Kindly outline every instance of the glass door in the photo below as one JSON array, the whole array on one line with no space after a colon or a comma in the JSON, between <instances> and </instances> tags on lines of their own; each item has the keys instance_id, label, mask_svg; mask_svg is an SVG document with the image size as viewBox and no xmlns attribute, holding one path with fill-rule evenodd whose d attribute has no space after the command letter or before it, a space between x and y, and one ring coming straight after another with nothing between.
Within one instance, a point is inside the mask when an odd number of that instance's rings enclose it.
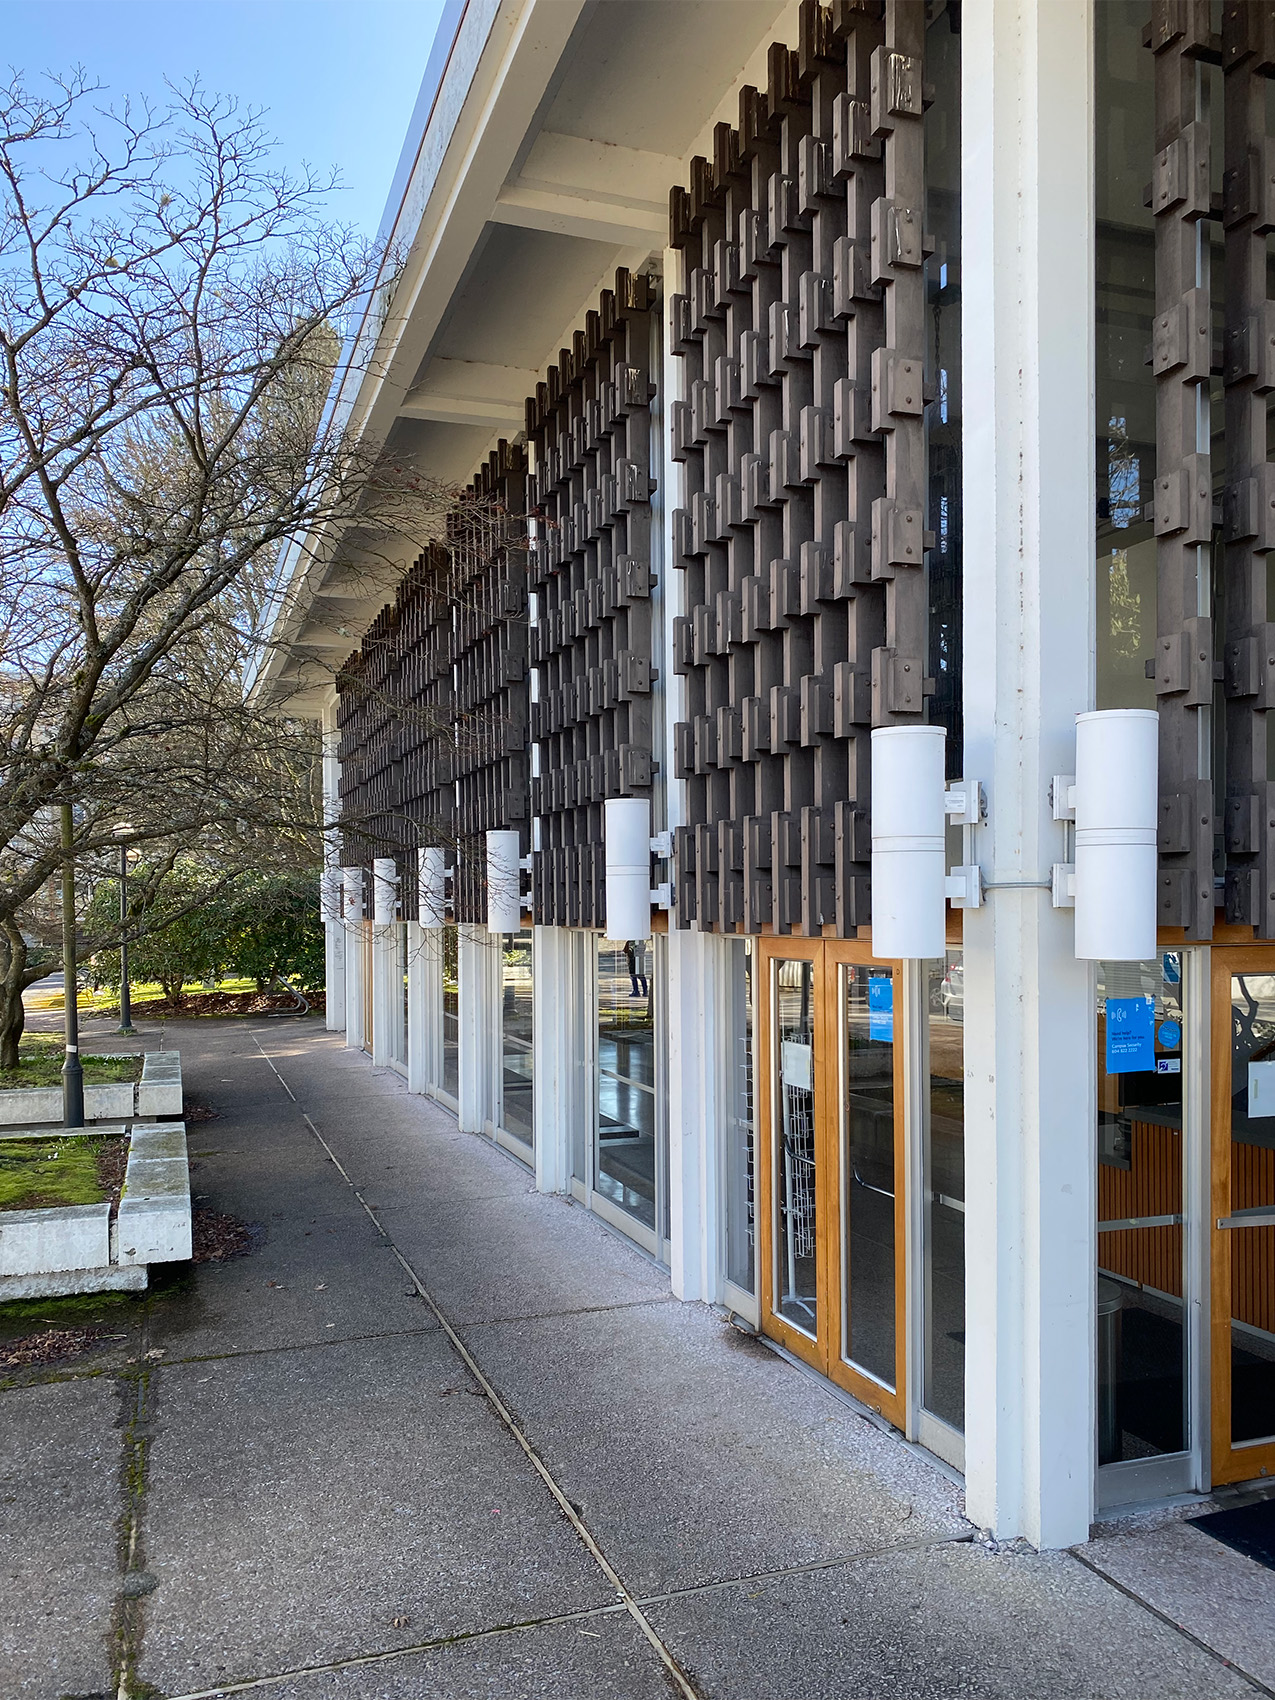
<instances>
[{"instance_id":1,"label":"glass door","mask_svg":"<svg viewBox=\"0 0 1275 1700\"><path fill-rule=\"evenodd\" d=\"M1275 1468L1275 950L1214 951L1213 956L1212 1201L1212 1476L1215 1484L1268 1476Z\"/></svg>"},{"instance_id":2,"label":"glass door","mask_svg":"<svg viewBox=\"0 0 1275 1700\"><path fill-rule=\"evenodd\" d=\"M898 966L874 961L865 945L784 939L759 942L759 1055L766 1063L766 1094L758 1117L767 1137L758 1172L762 1230L763 1330L901 1427L905 1420L905 1262L902 1044L895 1025L902 1006Z\"/></svg>"}]
</instances>

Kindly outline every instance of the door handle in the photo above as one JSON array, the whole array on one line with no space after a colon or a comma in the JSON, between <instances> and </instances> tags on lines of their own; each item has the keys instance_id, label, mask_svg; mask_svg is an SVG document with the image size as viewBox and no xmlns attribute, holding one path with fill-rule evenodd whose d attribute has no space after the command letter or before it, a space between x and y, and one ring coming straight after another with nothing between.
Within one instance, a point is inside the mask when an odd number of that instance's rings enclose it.
<instances>
[{"instance_id":1,"label":"door handle","mask_svg":"<svg viewBox=\"0 0 1275 1700\"><path fill-rule=\"evenodd\" d=\"M1242 1228L1275 1226L1275 1206L1269 1207L1257 1207L1238 1211L1230 1216L1216 1218L1216 1225L1219 1230L1229 1230Z\"/></svg>"},{"instance_id":2,"label":"door handle","mask_svg":"<svg viewBox=\"0 0 1275 1700\"><path fill-rule=\"evenodd\" d=\"M1105 1220L1097 1222L1097 1229L1099 1233L1169 1226L1177 1226L1183 1224L1183 1216L1179 1214L1164 1214L1155 1216Z\"/></svg>"}]
</instances>

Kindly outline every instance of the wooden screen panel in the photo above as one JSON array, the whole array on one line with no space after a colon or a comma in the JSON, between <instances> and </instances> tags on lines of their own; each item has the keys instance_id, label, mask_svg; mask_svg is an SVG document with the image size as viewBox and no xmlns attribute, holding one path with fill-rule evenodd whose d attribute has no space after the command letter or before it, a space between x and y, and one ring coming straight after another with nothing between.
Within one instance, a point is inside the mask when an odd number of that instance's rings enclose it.
<instances>
[{"instance_id":1,"label":"wooden screen panel","mask_svg":"<svg viewBox=\"0 0 1275 1700\"><path fill-rule=\"evenodd\" d=\"M453 602L452 647L454 682L457 859L453 907L457 921L480 924L486 920L485 832L496 828L518 830L522 855L530 851L530 798L526 500L527 458L525 446L501 441L473 480L466 499L450 517L447 532Z\"/></svg>"},{"instance_id":2,"label":"wooden screen panel","mask_svg":"<svg viewBox=\"0 0 1275 1700\"><path fill-rule=\"evenodd\" d=\"M373 620L360 646L337 673L337 719L343 865L368 868L375 857L393 856L398 867L403 916L415 918L414 850L417 845L450 843L454 834L455 795L451 629L450 559L445 548L436 544L423 552L401 582L395 597Z\"/></svg>"},{"instance_id":3,"label":"wooden screen panel","mask_svg":"<svg viewBox=\"0 0 1275 1700\"><path fill-rule=\"evenodd\" d=\"M532 647L537 699L530 708L538 771L532 781L533 811L540 824L533 866L534 914L539 924L596 928L605 925L603 805L607 798L650 795L653 777L652 650L650 541L652 348L655 294L649 279L622 270L527 404L527 435L532 449L530 575L535 601Z\"/></svg>"},{"instance_id":4,"label":"wooden screen panel","mask_svg":"<svg viewBox=\"0 0 1275 1700\"><path fill-rule=\"evenodd\" d=\"M717 126L713 161L693 160L690 187L671 194L671 242L685 253L687 293L673 300L674 345L684 364L683 400L669 408L675 458L684 462L687 506L674 514L675 566L684 574L686 615L674 627L675 668L686 677L687 719L675 729L677 774L688 782L688 823L675 837L678 922L708 929L850 934L870 920L870 729L925 717L927 507L923 144L925 8L920 0L821 6L810 0L800 8L800 47L771 46L767 91L742 90L738 127Z\"/></svg>"}]
</instances>

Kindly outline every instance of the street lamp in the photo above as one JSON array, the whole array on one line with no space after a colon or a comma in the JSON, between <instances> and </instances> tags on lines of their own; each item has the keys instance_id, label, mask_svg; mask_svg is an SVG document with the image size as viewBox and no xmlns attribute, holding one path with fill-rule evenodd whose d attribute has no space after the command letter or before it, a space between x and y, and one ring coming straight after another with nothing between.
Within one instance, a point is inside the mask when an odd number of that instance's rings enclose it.
<instances>
[{"instance_id":1,"label":"street lamp","mask_svg":"<svg viewBox=\"0 0 1275 1700\"><path fill-rule=\"evenodd\" d=\"M126 936L128 916L127 882L129 853L127 839L134 829L131 823L121 822L114 828L114 834L120 843L119 900L119 915L121 926L120 959L120 1034L130 1035L136 1032L131 1020L131 992L128 963L128 945Z\"/></svg>"},{"instance_id":2,"label":"street lamp","mask_svg":"<svg viewBox=\"0 0 1275 1700\"><path fill-rule=\"evenodd\" d=\"M72 805L64 803L61 807L62 895L64 993L64 1064L62 1073L64 1125L69 1128L82 1128L84 1124L83 1077L78 1045L78 995L76 965L76 928L74 874L74 821Z\"/></svg>"}]
</instances>

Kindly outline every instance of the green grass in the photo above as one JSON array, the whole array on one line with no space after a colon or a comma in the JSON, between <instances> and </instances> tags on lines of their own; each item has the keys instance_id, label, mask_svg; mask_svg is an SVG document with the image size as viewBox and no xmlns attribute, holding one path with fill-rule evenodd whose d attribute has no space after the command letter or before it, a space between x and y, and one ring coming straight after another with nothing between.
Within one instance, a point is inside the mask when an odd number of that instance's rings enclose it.
<instances>
[{"instance_id":1,"label":"green grass","mask_svg":"<svg viewBox=\"0 0 1275 1700\"><path fill-rule=\"evenodd\" d=\"M24 1036L20 1044L19 1065L16 1070L0 1070L0 1089L60 1086L64 1059L63 1041L60 1035L32 1034ZM136 1055L110 1057L81 1055L84 1084L105 1084L136 1081L141 1076L142 1058Z\"/></svg>"},{"instance_id":2,"label":"green grass","mask_svg":"<svg viewBox=\"0 0 1275 1700\"><path fill-rule=\"evenodd\" d=\"M0 1209L14 1210L100 1203L107 1197L97 1175L97 1157L107 1140L88 1136L74 1136L62 1139L34 1140L0 1140Z\"/></svg>"}]
</instances>

